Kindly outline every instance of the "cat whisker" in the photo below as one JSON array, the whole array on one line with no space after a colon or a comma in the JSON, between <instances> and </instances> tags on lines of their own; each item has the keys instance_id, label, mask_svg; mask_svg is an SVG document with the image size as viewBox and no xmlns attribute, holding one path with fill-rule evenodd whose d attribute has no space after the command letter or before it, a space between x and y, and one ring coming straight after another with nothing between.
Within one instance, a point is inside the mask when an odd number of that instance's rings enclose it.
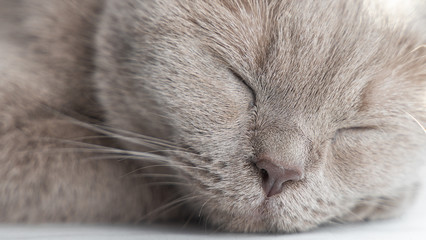
<instances>
[{"instance_id":1,"label":"cat whisker","mask_svg":"<svg viewBox=\"0 0 426 240\"><path fill-rule=\"evenodd\" d=\"M115 148L95 144L62 139L53 139L47 138L47 140L57 141L65 143L77 145L83 147L70 147L54 148L49 151L54 153L55 151L62 152L81 152L94 153L105 154L101 156L96 156L85 158L85 160L99 160L106 159L129 160L131 159L136 160L142 160L150 162L159 162L157 161L168 163L168 167L174 167L183 170L187 169L200 170L205 170L202 168L193 166L189 166L182 164L176 164L177 162L172 160L168 157L161 155L155 154L153 153L164 150L153 151L147 152L133 151ZM179 150L165 150L166 151L172 151L184 152ZM153 167L151 166L146 166L142 168Z\"/></svg>"},{"instance_id":2,"label":"cat whisker","mask_svg":"<svg viewBox=\"0 0 426 240\"><path fill-rule=\"evenodd\" d=\"M208 202L214 198L215 197L210 197L212 198L207 199L202 205L198 214L198 217L201 217L202 211L204 207Z\"/></svg>"},{"instance_id":3,"label":"cat whisker","mask_svg":"<svg viewBox=\"0 0 426 240\"><path fill-rule=\"evenodd\" d=\"M225 227L227 224L228 223L223 223L219 225L218 225L213 232L213 233L217 233L223 231L224 231ZM208 223L206 220L205 228L207 229L207 223Z\"/></svg>"},{"instance_id":4,"label":"cat whisker","mask_svg":"<svg viewBox=\"0 0 426 240\"><path fill-rule=\"evenodd\" d=\"M161 178L173 178L185 180L187 179L183 177L182 176L170 174L154 173L142 173L138 174L134 173L135 174L128 175L128 174L121 177L130 176L135 177L139 177L146 178L144 177Z\"/></svg>"},{"instance_id":5,"label":"cat whisker","mask_svg":"<svg viewBox=\"0 0 426 240\"><path fill-rule=\"evenodd\" d=\"M180 186L185 186L187 187L193 185L189 183L175 182L151 182L149 183L141 184L144 186L152 186L163 185Z\"/></svg>"},{"instance_id":6,"label":"cat whisker","mask_svg":"<svg viewBox=\"0 0 426 240\"><path fill-rule=\"evenodd\" d=\"M170 163L169 166L180 168L189 168L203 170L202 168L190 166L182 165L176 165L176 161L171 160L168 156L160 155L154 153L169 152L199 155L194 153L180 150L171 149L167 149L148 151L140 152L142 151L133 151L110 147L105 146L96 144L77 141L65 139L47 138L41 138L44 140L55 142L60 142L84 147L70 148L72 147L53 148L63 153L65 149L71 152L75 151L93 153L98 153L109 154L109 156L92 157L86 159L110 159L114 158L125 159L130 159L152 161L160 161ZM116 156L111 154L117 154Z\"/></svg>"},{"instance_id":7,"label":"cat whisker","mask_svg":"<svg viewBox=\"0 0 426 240\"><path fill-rule=\"evenodd\" d=\"M205 218L203 217L202 217L199 219L204 221L204 227L206 231L207 229L207 225L209 224L209 220L213 213L214 212L210 211L209 212Z\"/></svg>"},{"instance_id":8,"label":"cat whisker","mask_svg":"<svg viewBox=\"0 0 426 240\"><path fill-rule=\"evenodd\" d=\"M410 53L412 53L420 49L425 48L426 48L426 44L424 44L419 46L418 46L409 52Z\"/></svg>"},{"instance_id":9,"label":"cat whisker","mask_svg":"<svg viewBox=\"0 0 426 240\"><path fill-rule=\"evenodd\" d=\"M76 125L108 136L144 146L149 147L157 146L161 146L176 149L185 150L185 149L174 145L172 142L144 135L129 131L108 126L94 123L84 122L66 114L60 111L53 109L48 106L44 106L49 110L67 119L65 120L57 120L59 121L63 121L67 123L72 123Z\"/></svg>"},{"instance_id":10,"label":"cat whisker","mask_svg":"<svg viewBox=\"0 0 426 240\"><path fill-rule=\"evenodd\" d=\"M185 229L191 221L195 215L195 212L193 212L188 218L188 220L186 220L182 227L181 228L181 229Z\"/></svg>"},{"instance_id":11,"label":"cat whisker","mask_svg":"<svg viewBox=\"0 0 426 240\"><path fill-rule=\"evenodd\" d=\"M332 219L327 221L326 224L333 225L342 225L346 223L346 221L345 221L340 217L336 217Z\"/></svg>"},{"instance_id":12,"label":"cat whisker","mask_svg":"<svg viewBox=\"0 0 426 240\"><path fill-rule=\"evenodd\" d=\"M404 111L407 115L415 121L422 129L425 134L426 134L426 128L421 124L419 120L417 120L414 116L409 113L405 111Z\"/></svg>"},{"instance_id":13,"label":"cat whisker","mask_svg":"<svg viewBox=\"0 0 426 240\"><path fill-rule=\"evenodd\" d=\"M157 155L148 153L140 152L129 151L120 149L98 149L94 148L74 147L65 147L63 148L54 148L50 150L51 153L58 152L58 153L71 152L85 152L90 153L107 154L110 156L100 156L85 158L88 160L92 159L92 160L96 159L100 160L101 159L109 159L113 158L122 159L133 159L150 161L171 162L171 160L161 155ZM117 155L111 155L115 153Z\"/></svg>"},{"instance_id":14,"label":"cat whisker","mask_svg":"<svg viewBox=\"0 0 426 240\"><path fill-rule=\"evenodd\" d=\"M105 154L109 154L107 155L97 156L89 157L81 159L82 160L105 160L114 159L118 161L129 160L140 160L153 161L151 160L146 158L142 158L138 156L129 155L127 156L123 156L122 154L118 154L114 155L114 153L108 153L102 152ZM162 160L162 162L165 162L165 160Z\"/></svg>"},{"instance_id":15,"label":"cat whisker","mask_svg":"<svg viewBox=\"0 0 426 240\"><path fill-rule=\"evenodd\" d=\"M167 152L175 153L179 153L188 154L192 155L199 156L199 154L192 152L179 150L169 149L160 149L162 150L157 150L147 151L145 152L152 153L169 153Z\"/></svg>"},{"instance_id":16,"label":"cat whisker","mask_svg":"<svg viewBox=\"0 0 426 240\"><path fill-rule=\"evenodd\" d=\"M378 206L386 208L394 208L398 206L398 204L396 201L395 204L393 204L391 199L387 200L389 201L384 200L382 201L376 202L376 206L375 204L374 207L378 207ZM358 202L363 203L370 205L372 204L372 201L366 200L362 200Z\"/></svg>"},{"instance_id":17,"label":"cat whisker","mask_svg":"<svg viewBox=\"0 0 426 240\"><path fill-rule=\"evenodd\" d=\"M364 220L366 218L362 216L359 214L358 214L351 210L352 211L347 212L347 214L348 214L354 219L355 219L356 222L360 222ZM343 219L342 222L343 223L344 223Z\"/></svg>"},{"instance_id":18,"label":"cat whisker","mask_svg":"<svg viewBox=\"0 0 426 240\"><path fill-rule=\"evenodd\" d=\"M157 214L161 212L164 213L182 205L183 205L186 201L198 198L199 196L193 196L190 194L185 196L184 196L174 200L159 207L151 211L143 216L140 220L141 221L147 220L149 217L155 214Z\"/></svg>"},{"instance_id":19,"label":"cat whisker","mask_svg":"<svg viewBox=\"0 0 426 240\"><path fill-rule=\"evenodd\" d=\"M185 150L185 148L183 148L176 146L172 143L171 142L152 137L147 136L132 132L116 128L115 128L93 124L94 127L98 128L99 131L103 131L105 134L113 136L123 140L131 142L137 144L141 144L148 143L152 144L156 146L160 146L181 150ZM121 135L115 132L119 132L123 134L127 134L129 136L123 135ZM143 142L137 141L139 140L143 140ZM108 130L103 130L106 129Z\"/></svg>"},{"instance_id":20,"label":"cat whisker","mask_svg":"<svg viewBox=\"0 0 426 240\"><path fill-rule=\"evenodd\" d=\"M56 141L64 143L73 144L78 146L82 146L83 147L67 148L68 147L60 148L55 148L58 149L63 149L78 150L82 152L83 150L89 152L105 153L109 153L122 154L128 156L132 155L133 156L143 157L147 159L158 160L169 160L167 157L160 155L150 153L146 152L141 152L137 151L127 150L117 148L109 147L101 145L89 143L74 141L65 139L45 138L46 139L50 141Z\"/></svg>"},{"instance_id":21,"label":"cat whisker","mask_svg":"<svg viewBox=\"0 0 426 240\"><path fill-rule=\"evenodd\" d=\"M130 174L147 169L161 167L168 167L166 168L174 167L182 170L182 169L199 170L204 170L203 168L190 166L183 165L171 164L164 164L162 165L151 165L138 168L128 173L129 174Z\"/></svg>"},{"instance_id":22,"label":"cat whisker","mask_svg":"<svg viewBox=\"0 0 426 240\"><path fill-rule=\"evenodd\" d=\"M155 149L155 148L159 146L171 148L176 148L176 147L170 144L166 144L158 141L156 140L149 139L145 139L138 137L127 136L121 135L111 131L101 130L103 129L99 128L95 131L108 135L112 137L126 142L131 143L142 146Z\"/></svg>"},{"instance_id":23,"label":"cat whisker","mask_svg":"<svg viewBox=\"0 0 426 240\"><path fill-rule=\"evenodd\" d=\"M93 136L88 136L72 138L68 138L67 140L80 141L80 142L90 140L94 140L111 139L115 139L115 137L106 135L91 135Z\"/></svg>"}]
</instances>

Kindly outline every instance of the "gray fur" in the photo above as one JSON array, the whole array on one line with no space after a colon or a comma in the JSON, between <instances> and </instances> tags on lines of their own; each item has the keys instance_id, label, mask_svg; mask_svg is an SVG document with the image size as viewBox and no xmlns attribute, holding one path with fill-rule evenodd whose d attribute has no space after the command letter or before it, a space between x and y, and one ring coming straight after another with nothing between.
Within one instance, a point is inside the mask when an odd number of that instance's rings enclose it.
<instances>
[{"instance_id":1,"label":"gray fur","mask_svg":"<svg viewBox=\"0 0 426 240\"><path fill-rule=\"evenodd\" d=\"M3 15L0 47L6 57L0 60L0 162L0 221L43 221L128 222L143 220L185 220L198 213L211 225L227 231L263 232L291 232L308 230L324 223L386 218L400 214L411 201L417 188L417 171L425 159L426 134L422 125L426 124L425 37L420 14L410 18L392 15L379 1L275 1L243 0L221 1L186 0L64 1L2 1L0 7L7 6L16 14ZM282 194L267 198L262 190L260 175L250 160L265 153L283 166L296 164L304 167L305 175L301 182L288 182ZM99 121L108 128L92 124ZM110 135L94 139L87 136Z\"/></svg>"}]
</instances>

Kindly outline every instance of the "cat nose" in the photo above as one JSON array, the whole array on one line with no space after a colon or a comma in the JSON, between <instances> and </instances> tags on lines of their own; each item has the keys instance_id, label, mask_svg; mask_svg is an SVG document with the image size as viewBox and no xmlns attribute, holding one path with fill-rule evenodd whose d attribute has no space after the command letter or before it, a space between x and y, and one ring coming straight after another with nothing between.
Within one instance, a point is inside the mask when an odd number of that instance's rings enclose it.
<instances>
[{"instance_id":1,"label":"cat nose","mask_svg":"<svg viewBox=\"0 0 426 240\"><path fill-rule=\"evenodd\" d=\"M276 164L269 158L263 157L258 160L255 164L258 169L260 170L262 178L262 186L267 197L270 197L274 195L278 194L282 192L284 187L284 183L291 181L298 181L302 179L303 175L303 168L295 166L291 166L283 167Z\"/></svg>"}]
</instances>

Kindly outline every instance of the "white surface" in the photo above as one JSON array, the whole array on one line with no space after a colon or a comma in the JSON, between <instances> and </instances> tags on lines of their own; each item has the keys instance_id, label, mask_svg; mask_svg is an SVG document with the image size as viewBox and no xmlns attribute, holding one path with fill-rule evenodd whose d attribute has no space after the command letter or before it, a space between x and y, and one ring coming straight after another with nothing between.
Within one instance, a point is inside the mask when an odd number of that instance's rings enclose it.
<instances>
[{"instance_id":1,"label":"white surface","mask_svg":"<svg viewBox=\"0 0 426 240\"><path fill-rule=\"evenodd\" d=\"M332 240L335 239L383 239L390 240L394 239L413 240L426 240L425 219L425 209L420 212L414 213L412 212L403 218L389 221L353 225L349 225L321 228L315 231L305 233L288 235L288 234L271 235L257 234L233 234L217 233L199 230L189 229L181 229L174 227L152 227L147 226L131 227L109 226L81 226L59 225L21 226L10 226L4 225L0 227L0 239L4 240L15 239L38 239L36 240L62 239L66 240L75 239L87 240L91 239L100 240L100 239L111 240L161 239L186 240L197 239L269 239L304 240L313 239L317 240L328 239Z\"/></svg>"},{"instance_id":2,"label":"white surface","mask_svg":"<svg viewBox=\"0 0 426 240\"><path fill-rule=\"evenodd\" d=\"M311 232L296 234L233 234L219 233L201 229L184 228L173 226L149 226L145 225L135 226L118 226L92 225L90 226L78 225L0 225L0 240L24 240L28 239L43 240L69 240L73 239L84 240L134 240L139 239L190 240L213 239L256 239L315 240L344 240L348 239L365 240L392 240L396 239L401 240L426 240L426 175L424 170L423 172L424 185L421 192L413 207L409 209L405 215L399 218L385 221L372 222L356 224L323 227Z\"/></svg>"}]
</instances>

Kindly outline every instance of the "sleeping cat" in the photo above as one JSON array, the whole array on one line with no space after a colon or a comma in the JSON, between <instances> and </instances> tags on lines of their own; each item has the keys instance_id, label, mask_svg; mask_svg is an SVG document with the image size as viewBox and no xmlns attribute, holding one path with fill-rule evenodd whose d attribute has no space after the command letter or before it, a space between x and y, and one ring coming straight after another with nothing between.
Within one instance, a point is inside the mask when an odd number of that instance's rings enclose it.
<instances>
[{"instance_id":1,"label":"sleeping cat","mask_svg":"<svg viewBox=\"0 0 426 240\"><path fill-rule=\"evenodd\" d=\"M203 221L216 229L238 232L291 232L308 230L323 224L387 218L400 214L412 200L418 186L417 172L425 158L426 135L423 127L426 122L426 64L424 27L419 5L398 5L395 12L382 1L365 1L196 0L26 1L0 0L0 165L0 222L82 222Z\"/></svg>"}]
</instances>

